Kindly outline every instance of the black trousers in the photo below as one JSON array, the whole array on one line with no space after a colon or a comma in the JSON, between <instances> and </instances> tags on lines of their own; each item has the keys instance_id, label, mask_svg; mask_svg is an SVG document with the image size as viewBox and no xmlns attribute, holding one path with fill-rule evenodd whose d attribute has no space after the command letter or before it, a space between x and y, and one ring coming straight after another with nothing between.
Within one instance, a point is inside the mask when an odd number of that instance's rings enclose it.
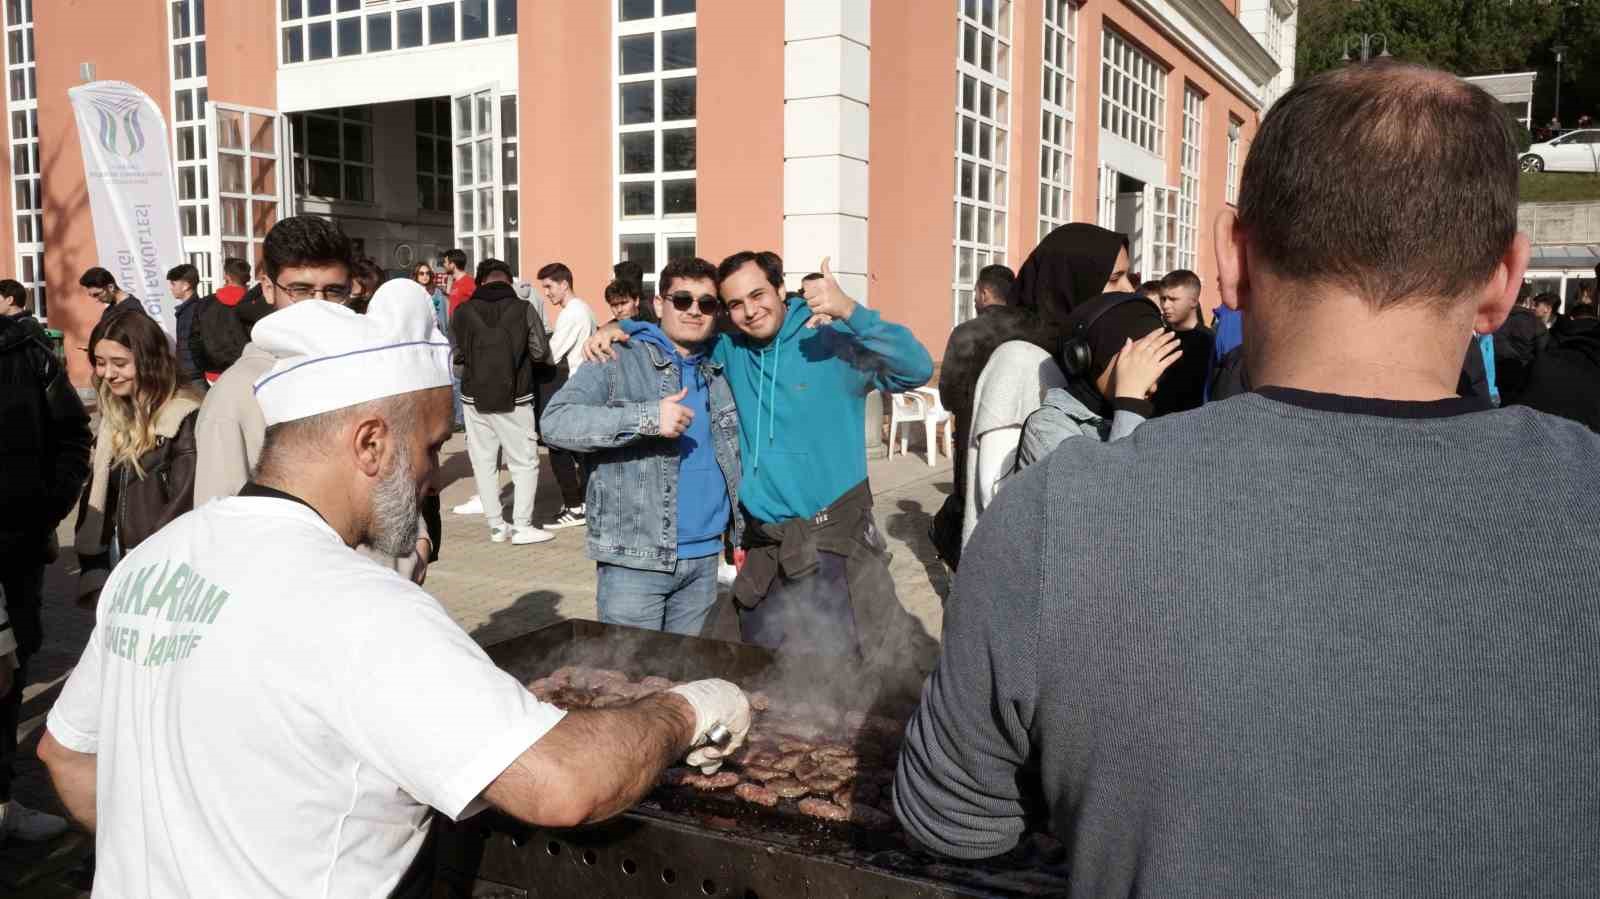
<instances>
[{"instance_id":1,"label":"black trousers","mask_svg":"<svg viewBox=\"0 0 1600 899\"><path fill-rule=\"evenodd\" d=\"M564 508L574 508L584 504L589 476L589 472L583 456L546 444L552 468L562 495ZM549 401L566 382L569 375L567 366L563 363L545 372L537 384L535 407L536 428Z\"/></svg>"},{"instance_id":2,"label":"black trousers","mask_svg":"<svg viewBox=\"0 0 1600 899\"><path fill-rule=\"evenodd\" d=\"M4 590L7 613L18 645L17 658L19 664L11 688L0 700L0 803L12 799L13 764L17 754L17 734L24 686L27 682L27 662L42 646L41 608L44 565L38 561L0 560L0 587Z\"/></svg>"}]
</instances>

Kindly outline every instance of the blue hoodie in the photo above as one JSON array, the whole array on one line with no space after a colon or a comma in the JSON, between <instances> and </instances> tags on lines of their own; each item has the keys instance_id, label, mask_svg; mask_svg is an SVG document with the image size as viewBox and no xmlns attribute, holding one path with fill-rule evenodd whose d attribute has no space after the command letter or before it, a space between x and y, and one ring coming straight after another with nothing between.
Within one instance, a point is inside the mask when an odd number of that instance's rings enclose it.
<instances>
[{"instance_id":1,"label":"blue hoodie","mask_svg":"<svg viewBox=\"0 0 1600 899\"><path fill-rule=\"evenodd\" d=\"M658 347L677 364L680 386L687 388L687 395L679 402L694 412L689 428L677 439L679 458L677 517L677 554L680 559L694 559L716 554L721 550L731 511L726 481L716 458L709 412L709 388L700 367L705 360L703 353L684 357L656 325L648 324L632 332L633 337Z\"/></svg>"},{"instance_id":2,"label":"blue hoodie","mask_svg":"<svg viewBox=\"0 0 1600 899\"><path fill-rule=\"evenodd\" d=\"M858 305L849 318L817 329L804 328L810 314L802 298L790 295L779 335L762 344L737 333L718 336L712 352L713 360L723 365L740 415L741 504L754 519L768 524L813 516L867 477L865 453L865 395L873 389L899 393L926 385L932 374L932 358L906 327L885 322L875 310ZM642 327L625 321L622 328L632 335Z\"/></svg>"}]
</instances>

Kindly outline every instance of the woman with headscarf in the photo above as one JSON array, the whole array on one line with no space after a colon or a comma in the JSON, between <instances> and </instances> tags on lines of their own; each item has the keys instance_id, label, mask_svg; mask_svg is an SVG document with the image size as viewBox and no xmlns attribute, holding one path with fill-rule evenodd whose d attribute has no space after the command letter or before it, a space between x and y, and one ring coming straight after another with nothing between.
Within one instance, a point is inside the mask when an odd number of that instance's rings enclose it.
<instances>
[{"instance_id":1,"label":"woman with headscarf","mask_svg":"<svg viewBox=\"0 0 1600 899\"><path fill-rule=\"evenodd\" d=\"M1071 311L1104 292L1132 290L1126 238L1114 231L1083 223L1071 223L1050 232L1031 253L1019 271L1008 306L959 325L951 334L943 359L939 386L942 404L952 413L955 427L955 489L938 514L930 531L936 550L953 570L959 563L960 549L971 529L966 524L972 462L973 424L979 378L999 347L1018 340L1032 346L1010 349L990 379L1020 401L992 407L997 417L984 423L1020 432L1023 420L1039 405L1048 383L1065 382L1053 360Z\"/></svg>"}]
</instances>

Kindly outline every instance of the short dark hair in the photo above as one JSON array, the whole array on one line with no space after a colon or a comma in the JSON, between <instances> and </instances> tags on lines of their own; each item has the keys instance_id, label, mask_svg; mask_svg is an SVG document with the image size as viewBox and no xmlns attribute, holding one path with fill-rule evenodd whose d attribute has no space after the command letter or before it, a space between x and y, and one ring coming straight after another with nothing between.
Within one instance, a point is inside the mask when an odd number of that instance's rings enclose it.
<instances>
[{"instance_id":1,"label":"short dark hair","mask_svg":"<svg viewBox=\"0 0 1600 899\"><path fill-rule=\"evenodd\" d=\"M96 266L88 269L81 274L79 281L80 286L87 288L111 289L117 287L117 283L110 271L103 267Z\"/></svg>"},{"instance_id":2,"label":"short dark hair","mask_svg":"<svg viewBox=\"0 0 1600 899\"><path fill-rule=\"evenodd\" d=\"M1009 267L1002 264L991 264L980 269L974 285L975 291L986 287L1003 301L1008 301L1015 281L1015 274Z\"/></svg>"},{"instance_id":3,"label":"short dark hair","mask_svg":"<svg viewBox=\"0 0 1600 899\"><path fill-rule=\"evenodd\" d=\"M1545 292L1537 294L1533 297L1531 302L1535 305L1548 305L1553 308L1558 308L1561 304L1559 296L1552 292Z\"/></svg>"},{"instance_id":4,"label":"short dark hair","mask_svg":"<svg viewBox=\"0 0 1600 899\"><path fill-rule=\"evenodd\" d=\"M491 258L481 261L477 266L474 277L474 281L481 284L489 274L498 272L504 274L508 281L514 281L515 277L508 262Z\"/></svg>"},{"instance_id":5,"label":"short dark hair","mask_svg":"<svg viewBox=\"0 0 1600 899\"><path fill-rule=\"evenodd\" d=\"M629 299L640 299L640 291L633 281L623 278L618 278L608 283L604 290L604 298L607 303Z\"/></svg>"},{"instance_id":6,"label":"short dark hair","mask_svg":"<svg viewBox=\"0 0 1600 899\"><path fill-rule=\"evenodd\" d=\"M624 260L613 265L613 272L616 279L627 281L635 285L636 290L640 289L644 275L644 266L636 260Z\"/></svg>"},{"instance_id":7,"label":"short dark hair","mask_svg":"<svg viewBox=\"0 0 1600 899\"><path fill-rule=\"evenodd\" d=\"M199 276L197 268L191 264L182 264L169 270L165 279L170 282L182 281L188 284L192 290L198 288Z\"/></svg>"},{"instance_id":8,"label":"short dark hair","mask_svg":"<svg viewBox=\"0 0 1600 899\"><path fill-rule=\"evenodd\" d=\"M1161 284L1164 289L1189 289L1198 292L1202 290L1202 283L1197 274L1192 271L1184 269L1178 269L1169 273L1162 279Z\"/></svg>"},{"instance_id":9,"label":"short dark hair","mask_svg":"<svg viewBox=\"0 0 1600 899\"><path fill-rule=\"evenodd\" d=\"M0 279L0 297L4 297L25 311L32 312L31 300L25 287L19 282L13 279Z\"/></svg>"},{"instance_id":10,"label":"short dark hair","mask_svg":"<svg viewBox=\"0 0 1600 899\"><path fill-rule=\"evenodd\" d=\"M1445 73L1418 65L1387 60L1329 70L1297 83L1275 103L1264 119L1247 157L1239 190L1237 220L1266 267L1287 279L1342 285L1379 309L1418 296L1460 297L1490 277L1517 233L1518 154L1509 119L1500 103L1481 89Z\"/></svg>"},{"instance_id":11,"label":"short dark hair","mask_svg":"<svg viewBox=\"0 0 1600 899\"><path fill-rule=\"evenodd\" d=\"M273 226L266 236L263 246L263 259L269 279L276 282L285 268L333 265L342 265L349 269L353 268L353 251L351 241L334 222L314 215L296 215L281 220Z\"/></svg>"},{"instance_id":12,"label":"short dark hair","mask_svg":"<svg viewBox=\"0 0 1600 899\"><path fill-rule=\"evenodd\" d=\"M716 280L718 284L747 264L754 263L763 271L767 280L780 294L784 293L783 261L779 255L770 251L746 251L735 253L727 257L716 267Z\"/></svg>"},{"instance_id":13,"label":"short dark hair","mask_svg":"<svg viewBox=\"0 0 1600 899\"><path fill-rule=\"evenodd\" d=\"M242 286L248 283L251 278L251 266L246 260L239 258L227 258L222 266L225 278L234 284Z\"/></svg>"},{"instance_id":14,"label":"short dark hair","mask_svg":"<svg viewBox=\"0 0 1600 899\"><path fill-rule=\"evenodd\" d=\"M459 270L465 270L467 263L467 257L464 251L458 248L452 248L443 254L444 261L449 263Z\"/></svg>"},{"instance_id":15,"label":"short dark hair","mask_svg":"<svg viewBox=\"0 0 1600 899\"><path fill-rule=\"evenodd\" d=\"M1147 281L1139 284L1135 291L1135 293L1148 299L1159 300L1159 294L1165 282L1157 280L1155 281Z\"/></svg>"},{"instance_id":16,"label":"short dark hair","mask_svg":"<svg viewBox=\"0 0 1600 899\"><path fill-rule=\"evenodd\" d=\"M657 284L657 293L664 297L677 278L689 280L704 279L710 280L715 287L717 280L717 268L707 260L697 257L670 259L659 273Z\"/></svg>"},{"instance_id":17,"label":"short dark hair","mask_svg":"<svg viewBox=\"0 0 1600 899\"><path fill-rule=\"evenodd\" d=\"M385 274L377 262L369 257L361 257L353 260L351 267L352 280L360 282L366 292L366 298L369 299L385 279Z\"/></svg>"},{"instance_id":18,"label":"short dark hair","mask_svg":"<svg viewBox=\"0 0 1600 899\"><path fill-rule=\"evenodd\" d=\"M569 289L575 288L575 284L571 270L562 262L552 262L541 267L537 274L537 281L549 280L568 283Z\"/></svg>"},{"instance_id":19,"label":"short dark hair","mask_svg":"<svg viewBox=\"0 0 1600 899\"><path fill-rule=\"evenodd\" d=\"M811 272L803 277L800 282L803 284L816 280L823 280L826 276L819 272Z\"/></svg>"}]
</instances>

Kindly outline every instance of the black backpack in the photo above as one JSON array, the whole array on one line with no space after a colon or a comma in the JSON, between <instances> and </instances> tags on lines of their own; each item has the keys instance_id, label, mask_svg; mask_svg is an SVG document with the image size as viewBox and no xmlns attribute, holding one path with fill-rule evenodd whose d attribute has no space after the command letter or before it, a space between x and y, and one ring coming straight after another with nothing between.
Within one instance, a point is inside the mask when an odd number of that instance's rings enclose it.
<instances>
[{"instance_id":1,"label":"black backpack","mask_svg":"<svg viewBox=\"0 0 1600 899\"><path fill-rule=\"evenodd\" d=\"M238 360L244 347L249 341L249 333L239 316L236 307L223 304L213 294L203 299L203 305L196 312L191 334L191 355L197 368L205 372L223 372Z\"/></svg>"}]
</instances>

